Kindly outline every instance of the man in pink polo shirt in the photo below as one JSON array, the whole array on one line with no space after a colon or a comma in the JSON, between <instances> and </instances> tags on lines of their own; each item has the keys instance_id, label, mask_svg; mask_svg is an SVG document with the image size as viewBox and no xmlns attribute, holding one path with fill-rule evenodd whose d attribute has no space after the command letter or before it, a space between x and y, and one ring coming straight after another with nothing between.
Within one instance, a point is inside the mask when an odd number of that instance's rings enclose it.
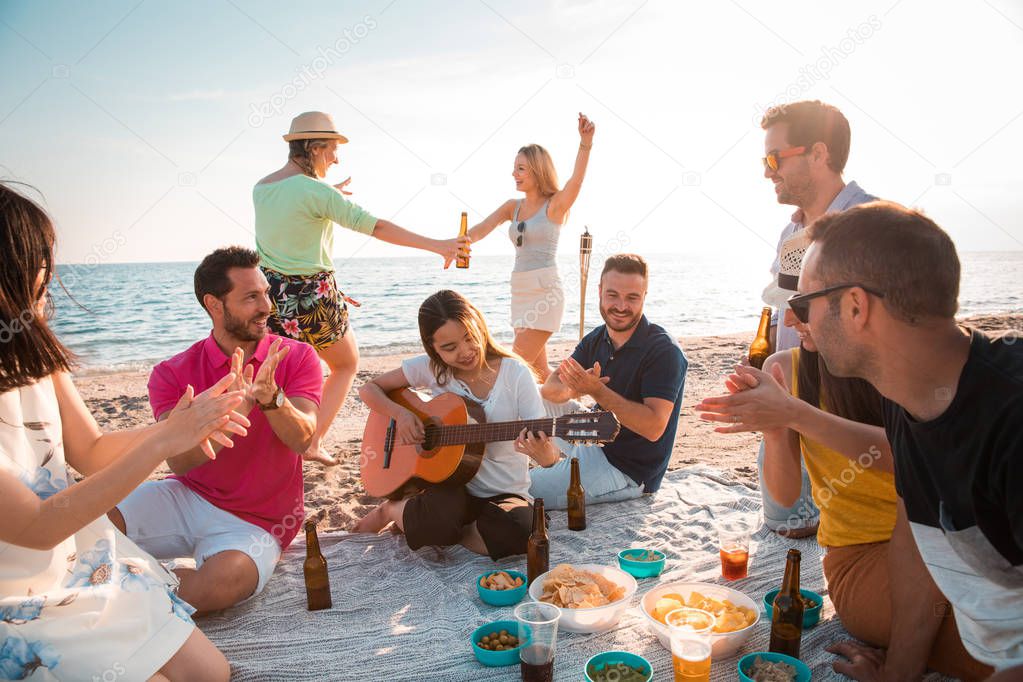
<instances>
[{"instance_id":1,"label":"man in pink polo shirt","mask_svg":"<svg viewBox=\"0 0 1023 682\"><path fill-rule=\"evenodd\" d=\"M302 458L314 431L322 383L321 365L313 349L304 343L268 334L266 323L271 311L267 281L259 269L257 252L240 247L228 247L209 254L195 270L195 295L213 321L211 335L155 367L149 381L150 401L156 420L166 419L189 384L199 394L233 370L240 376L232 390L243 389L248 396L239 410L252 421L246 437L235 437L233 448L216 443L214 460L197 448L167 461L174 475L163 480L146 482L109 513L111 520L137 544L161 560L194 556L196 569L174 569L181 581L178 594L202 613L227 608L262 591L281 554L297 533L304 518Z\"/></svg>"}]
</instances>

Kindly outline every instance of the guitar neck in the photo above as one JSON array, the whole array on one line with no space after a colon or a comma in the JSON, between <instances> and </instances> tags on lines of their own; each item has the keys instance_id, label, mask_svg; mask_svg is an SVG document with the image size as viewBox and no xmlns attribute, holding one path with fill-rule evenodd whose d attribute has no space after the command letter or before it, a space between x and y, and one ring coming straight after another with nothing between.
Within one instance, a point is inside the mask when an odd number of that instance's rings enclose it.
<instances>
[{"instance_id":1,"label":"guitar neck","mask_svg":"<svg viewBox=\"0 0 1023 682\"><path fill-rule=\"evenodd\" d=\"M555 419L547 417L539 419L473 424L438 426L427 426L425 430L427 440L432 446L461 445L472 443L484 443L516 440L524 428L533 433L541 431L550 436L555 427Z\"/></svg>"}]
</instances>

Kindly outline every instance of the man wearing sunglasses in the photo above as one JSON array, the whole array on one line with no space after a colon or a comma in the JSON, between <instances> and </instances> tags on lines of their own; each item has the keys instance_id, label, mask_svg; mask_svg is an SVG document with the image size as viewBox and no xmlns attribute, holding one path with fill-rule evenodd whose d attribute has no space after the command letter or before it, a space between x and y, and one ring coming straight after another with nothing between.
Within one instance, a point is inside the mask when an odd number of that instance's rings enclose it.
<instances>
[{"instance_id":1,"label":"man wearing sunglasses","mask_svg":"<svg viewBox=\"0 0 1023 682\"><path fill-rule=\"evenodd\" d=\"M883 424L892 449L898 498L896 522L888 552L888 585L878 584L877 597L890 596L890 620L878 604L878 625L891 625L887 652L852 642L838 644L829 649L850 659L841 671L857 680L919 679L936 635L945 619L953 617L965 648L976 659L999 670L1004 679L1023 680L1023 480L1023 347L1014 336L995 337L956 324L960 265L952 239L925 215L889 202L876 202L820 219L808 228L811 239L791 309L807 325L828 368L835 376L864 378L883 395Z\"/></svg>"},{"instance_id":2,"label":"man wearing sunglasses","mask_svg":"<svg viewBox=\"0 0 1023 682\"><path fill-rule=\"evenodd\" d=\"M782 231L771 270L773 280L764 293L765 303L776 306L776 279L780 271L783 245L798 232L824 214L841 211L875 199L853 182L846 183L842 176L850 151L850 128L847 119L836 107L815 100L795 102L770 108L760 122L765 134L764 176L773 182L778 203L797 206L790 222ZM818 514L812 499L810 481L804 470L801 498L791 507L784 507L772 500L763 483L764 450L761 445L758 459L765 523L779 534L795 538L813 535L817 530ZM799 337L793 329L780 324L777 312L772 320L770 333L772 352L799 347Z\"/></svg>"}]
</instances>

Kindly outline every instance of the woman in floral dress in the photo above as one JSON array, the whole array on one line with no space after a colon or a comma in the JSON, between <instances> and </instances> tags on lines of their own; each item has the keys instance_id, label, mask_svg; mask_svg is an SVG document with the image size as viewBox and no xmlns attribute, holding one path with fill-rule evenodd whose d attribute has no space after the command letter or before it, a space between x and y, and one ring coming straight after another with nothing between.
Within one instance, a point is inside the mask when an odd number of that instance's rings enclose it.
<instances>
[{"instance_id":1,"label":"woman in floral dress","mask_svg":"<svg viewBox=\"0 0 1023 682\"><path fill-rule=\"evenodd\" d=\"M168 420L145 428L102 434L70 379L70 355L47 327L47 288L52 277L54 230L49 217L34 203L0 183L0 249L5 254L0 283L0 520L0 679L65 680L227 680L231 671L225 658L195 626L189 615L195 610L175 595L176 578L114 528L104 515L167 458L199 445L212 454L210 439L226 444L232 434L244 434L247 420L232 409L243 399L239 392L224 393L233 375L200 397L187 391ZM71 486L67 463L87 477Z\"/></svg>"}]
</instances>

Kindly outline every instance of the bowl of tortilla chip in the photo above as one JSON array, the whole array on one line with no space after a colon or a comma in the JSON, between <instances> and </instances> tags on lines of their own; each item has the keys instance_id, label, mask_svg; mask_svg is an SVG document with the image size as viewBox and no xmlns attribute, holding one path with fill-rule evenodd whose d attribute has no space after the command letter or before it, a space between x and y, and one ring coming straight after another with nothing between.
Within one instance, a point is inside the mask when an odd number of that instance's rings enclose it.
<instances>
[{"instance_id":1,"label":"bowl of tortilla chip","mask_svg":"<svg viewBox=\"0 0 1023 682\"><path fill-rule=\"evenodd\" d=\"M593 564L560 564L550 571L537 577L529 587L529 595L535 601L541 601L554 604L563 610L559 626L564 631L586 633L601 632L616 626L638 588L635 578L616 567Z\"/></svg>"},{"instance_id":2,"label":"bowl of tortilla chip","mask_svg":"<svg viewBox=\"0 0 1023 682\"><path fill-rule=\"evenodd\" d=\"M662 584L648 591L641 599L641 608L649 629L666 649L670 650L668 630L664 620L666 615L675 609L688 606L707 611L715 615L716 621L712 633L712 659L717 660L734 655L749 639L761 617L759 606L752 598L737 590L713 583L675 582Z\"/></svg>"}]
</instances>

